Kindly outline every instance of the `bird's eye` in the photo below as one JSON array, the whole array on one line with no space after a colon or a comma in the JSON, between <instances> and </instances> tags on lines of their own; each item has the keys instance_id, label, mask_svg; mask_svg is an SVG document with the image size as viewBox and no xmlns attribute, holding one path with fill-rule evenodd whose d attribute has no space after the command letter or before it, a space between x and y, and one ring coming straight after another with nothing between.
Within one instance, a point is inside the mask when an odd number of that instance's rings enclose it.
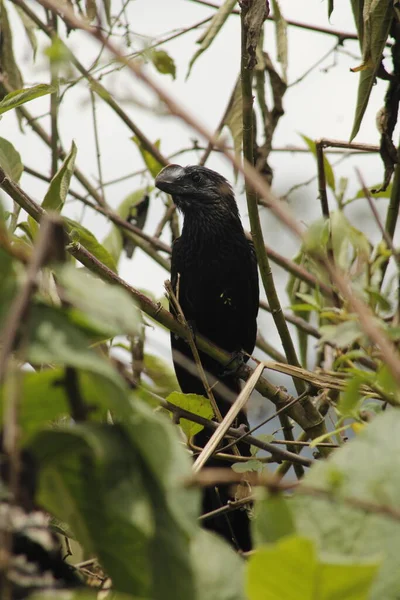
<instances>
[{"instance_id":1,"label":"bird's eye","mask_svg":"<svg viewBox=\"0 0 400 600\"><path fill-rule=\"evenodd\" d=\"M201 179L200 175L196 173L193 173L191 177L193 182L196 183L200 183Z\"/></svg>"}]
</instances>

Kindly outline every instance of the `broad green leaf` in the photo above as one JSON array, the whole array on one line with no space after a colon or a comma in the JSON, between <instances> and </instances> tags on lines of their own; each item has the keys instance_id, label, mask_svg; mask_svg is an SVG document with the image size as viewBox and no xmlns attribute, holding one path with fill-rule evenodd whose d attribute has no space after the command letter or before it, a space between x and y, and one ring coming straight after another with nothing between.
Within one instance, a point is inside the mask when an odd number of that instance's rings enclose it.
<instances>
[{"instance_id":1,"label":"broad green leaf","mask_svg":"<svg viewBox=\"0 0 400 600\"><path fill-rule=\"evenodd\" d=\"M61 212L65 202L69 188L71 178L73 174L77 148L74 141L72 143L70 151L64 160L61 166L52 179L41 206L46 210L53 210L59 212Z\"/></svg>"},{"instance_id":2,"label":"broad green leaf","mask_svg":"<svg viewBox=\"0 0 400 600\"><path fill-rule=\"evenodd\" d=\"M196 61L203 52L209 48L212 43L232 11L236 4L236 0L226 0L215 13L209 25L205 31L197 41L200 46L191 59L189 65L186 80L189 76L193 66Z\"/></svg>"},{"instance_id":3,"label":"broad green leaf","mask_svg":"<svg viewBox=\"0 0 400 600\"><path fill-rule=\"evenodd\" d=\"M53 422L69 415L70 409L65 384L65 371L62 367L55 369L48 369L38 372L21 371L20 375L21 379L21 386L19 404L19 426L22 433L21 442L23 444L42 428L49 425ZM100 375L77 369L78 384L81 397L84 403L92 408L90 418L97 418L104 417L106 413L106 406L110 409L114 408L112 400L115 395L122 392L114 385L110 385L108 381ZM3 413L5 404L6 390L4 385L0 390L0 409L1 421L3 421ZM99 404L99 398L102 398L102 405Z\"/></svg>"},{"instance_id":4,"label":"broad green leaf","mask_svg":"<svg viewBox=\"0 0 400 600\"><path fill-rule=\"evenodd\" d=\"M344 554L353 559L381 560L382 564L368 600L396 600L400 586L400 522L389 514L391 507L397 512L400 508L400 438L398 434L400 427L400 415L397 410L388 410L374 418L358 435L332 454L328 461L318 462L312 467L303 480L305 485L329 491L334 499L301 494L291 500L296 521L300 531L315 539L323 552ZM370 506L384 507L387 514L364 510L346 502L346 498L368 502Z\"/></svg>"},{"instance_id":5,"label":"broad green leaf","mask_svg":"<svg viewBox=\"0 0 400 600\"><path fill-rule=\"evenodd\" d=\"M121 203L115 212L123 219L129 220L141 229L143 229L147 218L149 203L148 188L142 188L128 195ZM126 243L123 231L118 225L112 225L110 233L105 238L103 242L103 246L112 256L117 265L123 248ZM131 257L133 252L134 242L129 238Z\"/></svg>"},{"instance_id":6,"label":"broad green leaf","mask_svg":"<svg viewBox=\"0 0 400 600\"><path fill-rule=\"evenodd\" d=\"M73 220L64 217L64 221L66 228L72 239L73 243L81 244L101 262L116 273L117 271L117 266L112 256L111 255L89 230L84 227L79 223Z\"/></svg>"},{"instance_id":7,"label":"broad green leaf","mask_svg":"<svg viewBox=\"0 0 400 600\"><path fill-rule=\"evenodd\" d=\"M147 353L144 356L144 361L143 370L146 380L148 379L152 382L148 385L145 379L142 383L141 395L144 400L154 406L159 406L159 402L157 400L150 392L159 395L164 398L179 388L179 384L174 371L169 362L158 356Z\"/></svg>"},{"instance_id":8,"label":"broad green leaf","mask_svg":"<svg viewBox=\"0 0 400 600\"><path fill-rule=\"evenodd\" d=\"M325 175L327 185L335 192L335 178L333 170L324 152L323 162ZM310 138L305 135L300 134L314 156L316 158L317 156L316 143Z\"/></svg>"},{"instance_id":9,"label":"broad green leaf","mask_svg":"<svg viewBox=\"0 0 400 600\"><path fill-rule=\"evenodd\" d=\"M146 475L140 463L140 457L130 443L129 439L120 427L102 425L86 424L68 429L60 428L55 431L42 431L32 441L28 448L36 457L40 466L40 478L39 501L42 506L70 526L77 539L88 554L98 556L111 579L116 590L145 596L150 592L152 579L149 546L155 531L155 516L152 509L150 491L145 481Z\"/></svg>"},{"instance_id":10,"label":"broad green leaf","mask_svg":"<svg viewBox=\"0 0 400 600\"><path fill-rule=\"evenodd\" d=\"M392 0L379 0L378 2L373 0L351 0L354 18L357 29L363 56L363 61L361 66L351 70L356 71L360 70L360 76L356 108L353 126L350 138L351 142L358 133L368 103L371 91L375 81L376 75L382 60L382 56L389 33L393 18L393 4Z\"/></svg>"},{"instance_id":11,"label":"broad green leaf","mask_svg":"<svg viewBox=\"0 0 400 600\"><path fill-rule=\"evenodd\" d=\"M272 6L274 19L277 53L278 62L282 64L282 72L284 81L287 81L288 52L287 23L282 14L278 0L272 0Z\"/></svg>"},{"instance_id":12,"label":"broad green leaf","mask_svg":"<svg viewBox=\"0 0 400 600\"><path fill-rule=\"evenodd\" d=\"M291 536L283 539L274 546L263 546L259 548L250 557L247 564L247 593L249 600L308 600L313 600L313 591L317 568L316 554L313 542L305 538Z\"/></svg>"},{"instance_id":13,"label":"broad green leaf","mask_svg":"<svg viewBox=\"0 0 400 600\"><path fill-rule=\"evenodd\" d=\"M43 305L32 306L30 320L30 338L26 350L26 356L29 362L36 364L66 365L90 371L108 378L117 386L124 390L126 389L125 383L108 360L90 347L90 340L85 333L72 323L65 310Z\"/></svg>"},{"instance_id":14,"label":"broad green leaf","mask_svg":"<svg viewBox=\"0 0 400 600\"><path fill-rule=\"evenodd\" d=\"M16 151L14 147L9 141L4 138L0 137L0 166L5 172L8 177L14 182L18 182L20 178L23 171L23 166L19 152Z\"/></svg>"},{"instance_id":15,"label":"broad green leaf","mask_svg":"<svg viewBox=\"0 0 400 600\"><path fill-rule=\"evenodd\" d=\"M204 530L198 532L191 543L190 551L195 575L196 591L195 600L245 600L244 583L244 561L231 548L226 542L216 535Z\"/></svg>"},{"instance_id":16,"label":"broad green leaf","mask_svg":"<svg viewBox=\"0 0 400 600\"><path fill-rule=\"evenodd\" d=\"M35 99L55 92L56 88L54 86L46 84L39 84L29 88L16 90L6 95L0 103L0 115L19 106Z\"/></svg>"},{"instance_id":17,"label":"broad green leaf","mask_svg":"<svg viewBox=\"0 0 400 600\"><path fill-rule=\"evenodd\" d=\"M155 177L164 166L155 158L152 155L149 151L145 149L141 141L136 136L132 136L132 140L138 148L141 154L145 164L148 169L150 174ZM160 139L155 141L154 145L158 150L160 146Z\"/></svg>"},{"instance_id":18,"label":"broad green leaf","mask_svg":"<svg viewBox=\"0 0 400 600\"><path fill-rule=\"evenodd\" d=\"M174 61L168 53L163 50L155 49L151 49L147 54L155 67L157 71L163 74L170 74L174 80L176 77L176 67Z\"/></svg>"},{"instance_id":19,"label":"broad green leaf","mask_svg":"<svg viewBox=\"0 0 400 600\"><path fill-rule=\"evenodd\" d=\"M1 71L7 78L8 82L12 88L17 90L23 86L22 76L16 61L13 48L13 31L10 26L8 14L4 0L0 0L0 21L1 43ZM2 93L4 88L1 85Z\"/></svg>"},{"instance_id":20,"label":"broad green leaf","mask_svg":"<svg viewBox=\"0 0 400 600\"><path fill-rule=\"evenodd\" d=\"M193 394L184 394L180 392L172 392L167 398L168 401L177 406L207 419L211 419L214 413L209 399L199 395ZM192 422L186 419L180 419L180 424L188 439L189 439L204 428L202 425Z\"/></svg>"},{"instance_id":21,"label":"broad green leaf","mask_svg":"<svg viewBox=\"0 0 400 600\"><path fill-rule=\"evenodd\" d=\"M133 336L137 335L141 319L141 314L129 293L122 288L105 282L82 269L78 269L70 264L65 264L56 269L57 282L64 288L65 299L73 306L84 312L87 318L93 325L111 337L118 335L128 335Z\"/></svg>"},{"instance_id":22,"label":"broad green leaf","mask_svg":"<svg viewBox=\"0 0 400 600\"><path fill-rule=\"evenodd\" d=\"M367 600L370 588L379 566L376 561L352 561L341 556L333 557L318 557L313 542L309 539L298 536L290 536L283 539L274 546L262 546L249 558L247 572L247 588L249 600L307 600Z\"/></svg>"},{"instance_id":23,"label":"broad green leaf","mask_svg":"<svg viewBox=\"0 0 400 600\"><path fill-rule=\"evenodd\" d=\"M259 490L257 499L255 503L255 516L251 523L255 547L268 543L273 543L286 536L292 535L295 531L295 525L288 501L281 495L273 494L269 494L263 490Z\"/></svg>"}]
</instances>

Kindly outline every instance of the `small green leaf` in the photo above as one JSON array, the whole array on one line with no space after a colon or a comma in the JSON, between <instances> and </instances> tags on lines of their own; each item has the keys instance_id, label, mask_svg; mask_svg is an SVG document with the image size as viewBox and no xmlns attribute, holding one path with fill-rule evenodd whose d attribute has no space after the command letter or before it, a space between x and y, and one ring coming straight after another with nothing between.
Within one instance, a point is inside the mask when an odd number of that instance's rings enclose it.
<instances>
[{"instance_id":1,"label":"small green leaf","mask_svg":"<svg viewBox=\"0 0 400 600\"><path fill-rule=\"evenodd\" d=\"M324 156L323 160L325 176L327 185L335 192L335 178L333 170L324 152ZM316 143L310 138L305 135L300 134L303 139L316 159L317 156Z\"/></svg>"},{"instance_id":2,"label":"small green leaf","mask_svg":"<svg viewBox=\"0 0 400 600\"><path fill-rule=\"evenodd\" d=\"M69 188L71 178L73 174L77 148L73 141L69 152L59 169L52 179L47 192L42 203L42 207L46 210L53 210L59 212L61 212L65 202Z\"/></svg>"},{"instance_id":3,"label":"small green leaf","mask_svg":"<svg viewBox=\"0 0 400 600\"><path fill-rule=\"evenodd\" d=\"M93 234L79 223L73 220L64 217L64 221L67 231L70 235L74 243L81 244L101 262L116 273L117 271L117 266L111 254L101 245Z\"/></svg>"},{"instance_id":4,"label":"small green leaf","mask_svg":"<svg viewBox=\"0 0 400 600\"><path fill-rule=\"evenodd\" d=\"M209 399L196 394L184 394L180 392L174 392L167 397L167 401L179 407L194 413L195 414L210 420L213 416L213 410ZM185 419L180 419L180 424L188 439L205 428L201 425Z\"/></svg>"},{"instance_id":5,"label":"small green leaf","mask_svg":"<svg viewBox=\"0 0 400 600\"><path fill-rule=\"evenodd\" d=\"M364 379L360 376L353 376L349 381L346 386L345 391L341 394L337 409L343 417L353 417L355 414L361 403L362 399L360 392L360 386L364 383Z\"/></svg>"},{"instance_id":6,"label":"small green leaf","mask_svg":"<svg viewBox=\"0 0 400 600\"><path fill-rule=\"evenodd\" d=\"M14 182L18 182L22 174L23 170L23 166L20 155L15 149L13 145L9 141L4 138L0 137L0 166L5 172L8 177Z\"/></svg>"},{"instance_id":7,"label":"small green leaf","mask_svg":"<svg viewBox=\"0 0 400 600\"><path fill-rule=\"evenodd\" d=\"M274 18L276 42L278 62L282 64L282 72L285 83L287 79L288 55L288 46L287 27L287 23L283 16L279 5L278 0L272 0L273 14Z\"/></svg>"},{"instance_id":8,"label":"small green leaf","mask_svg":"<svg viewBox=\"0 0 400 600\"><path fill-rule=\"evenodd\" d=\"M145 225L147 217L149 205L149 198L148 194L149 190L146 188L142 188L128 195L117 208L116 212L122 219L132 221L138 228L143 229ZM113 224L110 232L103 241L103 246L112 256L117 265L124 247L125 239L121 227ZM130 257L132 256L134 245L133 241L129 239L130 247Z\"/></svg>"},{"instance_id":9,"label":"small green leaf","mask_svg":"<svg viewBox=\"0 0 400 600\"><path fill-rule=\"evenodd\" d=\"M334 9L334 0L328 0L328 18L329 20Z\"/></svg>"},{"instance_id":10,"label":"small green leaf","mask_svg":"<svg viewBox=\"0 0 400 600\"><path fill-rule=\"evenodd\" d=\"M16 90L6 95L0 103L0 115L19 106L42 96L56 92L57 88L51 85L43 84L39 84L30 88Z\"/></svg>"},{"instance_id":11,"label":"small green leaf","mask_svg":"<svg viewBox=\"0 0 400 600\"><path fill-rule=\"evenodd\" d=\"M264 469L264 464L260 461L256 459L250 459L249 461L243 462L234 463L231 467L233 471L237 473L254 472L262 472Z\"/></svg>"},{"instance_id":12,"label":"small green leaf","mask_svg":"<svg viewBox=\"0 0 400 600\"><path fill-rule=\"evenodd\" d=\"M353 126L350 138L351 142L359 131L362 120L369 101L370 94L375 81L376 75L382 60L382 56L389 33L393 18L393 4L392 0L381 0L378 2L366 2L359 0L351 0L352 8L361 48L363 55L363 59L362 68L352 70L360 70L360 77L358 89L358 94Z\"/></svg>"},{"instance_id":13,"label":"small green leaf","mask_svg":"<svg viewBox=\"0 0 400 600\"><path fill-rule=\"evenodd\" d=\"M13 5L16 11L20 18L33 51L33 60L35 60L38 45L36 36L36 32L38 28L34 21L23 11L19 5Z\"/></svg>"},{"instance_id":14,"label":"small green leaf","mask_svg":"<svg viewBox=\"0 0 400 600\"><path fill-rule=\"evenodd\" d=\"M218 9L215 13L208 27L197 41L200 46L198 50L195 53L190 61L186 78L188 78L191 72L193 65L202 53L209 48L232 11L236 4L236 0L226 0Z\"/></svg>"},{"instance_id":15,"label":"small green leaf","mask_svg":"<svg viewBox=\"0 0 400 600\"><path fill-rule=\"evenodd\" d=\"M328 342L333 343L339 347L345 347L351 345L362 337L363 332L358 321L350 320L336 325L325 325L320 327L320 332L323 336L319 341L320 345Z\"/></svg>"},{"instance_id":16,"label":"small green leaf","mask_svg":"<svg viewBox=\"0 0 400 600\"><path fill-rule=\"evenodd\" d=\"M147 53L151 61L157 70L159 72L163 74L170 74L175 81L176 75L176 68L175 63L168 53L163 50L153 49Z\"/></svg>"},{"instance_id":17,"label":"small green leaf","mask_svg":"<svg viewBox=\"0 0 400 600\"><path fill-rule=\"evenodd\" d=\"M304 249L310 253L326 254L330 231L330 225L329 221L321 218L311 224L305 234L304 245Z\"/></svg>"},{"instance_id":18,"label":"small green leaf","mask_svg":"<svg viewBox=\"0 0 400 600\"><path fill-rule=\"evenodd\" d=\"M6 75L8 82L12 88L17 90L23 86L22 76L14 55L13 44L13 30L10 26L7 9L4 0L0 0L0 21L1 43L1 72ZM4 89L2 85L2 93Z\"/></svg>"},{"instance_id":19,"label":"small green leaf","mask_svg":"<svg viewBox=\"0 0 400 600\"><path fill-rule=\"evenodd\" d=\"M149 171L154 178L164 166L156 159L152 155L149 151L145 149L141 141L136 136L132 136L132 140L138 148L141 154L145 164ZM158 140L153 144L158 150L160 147L160 140Z\"/></svg>"}]
</instances>

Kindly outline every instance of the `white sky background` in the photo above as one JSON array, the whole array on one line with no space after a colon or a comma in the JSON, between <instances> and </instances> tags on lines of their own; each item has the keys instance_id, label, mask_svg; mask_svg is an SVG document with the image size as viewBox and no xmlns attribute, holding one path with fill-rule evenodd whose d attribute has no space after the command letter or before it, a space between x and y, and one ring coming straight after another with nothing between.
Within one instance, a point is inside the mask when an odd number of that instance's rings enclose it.
<instances>
[{"instance_id":1,"label":"white sky background","mask_svg":"<svg viewBox=\"0 0 400 600\"><path fill-rule=\"evenodd\" d=\"M303 145L299 131L314 139L322 137L349 140L357 95L358 75L350 72L350 68L360 64L358 42L346 41L343 48L355 56L339 53L333 66L333 54L301 82L288 90L284 99L285 112L274 137L274 146ZM211 48L197 60L189 80L185 81L188 63L197 48L196 43L201 30L190 32L162 46L174 59L177 69L177 79L158 74L150 64L146 69L173 95L213 132L219 122L236 79L240 63L240 21L238 16L231 16ZM124 98L123 107L151 141L161 138L161 150L165 156L191 144L199 136L174 118L161 116L133 104L132 97L144 100L149 107L158 103L129 73L118 72L103 79L102 83L119 99ZM211 15L213 9L184 0L137 0L130 3L127 9L133 33L150 38L133 36L132 52L173 30L187 27ZM60 135L64 148L68 149L73 139L78 147L77 165L87 175L97 176L97 171L92 119L87 84L83 83L68 93L60 111ZM142 160L131 138L132 133L102 101L96 102L101 144L104 181L119 177L142 168ZM285 18L351 32L355 31L349 0L337 2L330 24L327 17L327 2L319 0L279 0ZM336 43L337 38L288 26L289 57L288 84L300 76ZM13 114L9 111L0 122L0 135L13 143L27 165L48 175L50 168L50 151L26 126L26 136L20 132ZM269 158L274 170L273 190L279 195L285 194L292 185L307 180L317 173L314 159L310 154L275 153ZM159 298L162 294L166 272L137 249L132 261L122 258L119 274L136 287L150 290ZM15 51L22 62L26 84L47 82L46 58L40 49L33 65L31 48L17 19L13 18ZM355 177L354 166L360 167L369 186L381 181L383 171L379 156L359 156L345 161L335 168L336 178L348 176L350 193L354 194L360 187ZM296 241L268 211L263 211L264 241L290 258L296 253ZM316 181L290 196L290 204L300 219L308 223L320 216ZM375 126L375 116L383 101L386 84L380 81L373 89L369 105L357 141L378 144L379 136ZM85 34L72 32L67 40L68 45L86 67L98 53L98 45ZM347 212L353 223L377 241L379 237L365 201L357 201ZM129 194L150 181L137 177L106 189L106 200L114 208ZM102 240L110 226L102 217L87 209L83 223ZM38 201L42 200L47 185L24 173L21 186ZM162 199L153 195L146 231L153 233L164 211ZM280 343L272 319L262 311L259 322L263 335L280 350ZM149 331L152 352L168 356L169 341L165 332ZM232 169L225 159L215 154L206 163L233 181ZM274 268L282 305L289 305L284 289L288 277L278 268ZM275 58L274 24L268 21L265 34L265 49ZM48 111L49 97L29 103L26 107L35 115ZM248 226L242 181L238 181L236 191L244 223ZM78 202L68 205L68 216L80 220L83 207ZM199 155L193 152L177 159L184 165L197 162ZM119 11L120 3L113 1L113 12ZM48 45L48 39L41 35L42 48ZM39 122L48 129L49 121L47 117ZM384 199L377 203L384 210L388 201ZM12 3L6 3L11 17L13 12ZM80 186L74 180L72 187L80 191ZM339 156L328 155L332 162ZM330 198L332 210L336 203ZM283 383L291 387L287 378ZM32 9L38 6L30 1Z\"/></svg>"}]
</instances>

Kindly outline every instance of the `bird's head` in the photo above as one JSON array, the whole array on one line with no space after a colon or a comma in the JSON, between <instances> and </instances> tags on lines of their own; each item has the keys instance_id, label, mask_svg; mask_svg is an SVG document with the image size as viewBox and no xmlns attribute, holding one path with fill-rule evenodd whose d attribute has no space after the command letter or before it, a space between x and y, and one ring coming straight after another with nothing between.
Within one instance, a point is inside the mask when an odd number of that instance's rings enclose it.
<instances>
[{"instance_id":1,"label":"bird's head","mask_svg":"<svg viewBox=\"0 0 400 600\"><path fill-rule=\"evenodd\" d=\"M165 167L158 174L155 180L156 187L172 196L177 207L185 214L204 212L224 212L228 211L238 217L238 211L232 188L226 179L218 173L205 167L195 165L184 167L173 164Z\"/></svg>"}]
</instances>

